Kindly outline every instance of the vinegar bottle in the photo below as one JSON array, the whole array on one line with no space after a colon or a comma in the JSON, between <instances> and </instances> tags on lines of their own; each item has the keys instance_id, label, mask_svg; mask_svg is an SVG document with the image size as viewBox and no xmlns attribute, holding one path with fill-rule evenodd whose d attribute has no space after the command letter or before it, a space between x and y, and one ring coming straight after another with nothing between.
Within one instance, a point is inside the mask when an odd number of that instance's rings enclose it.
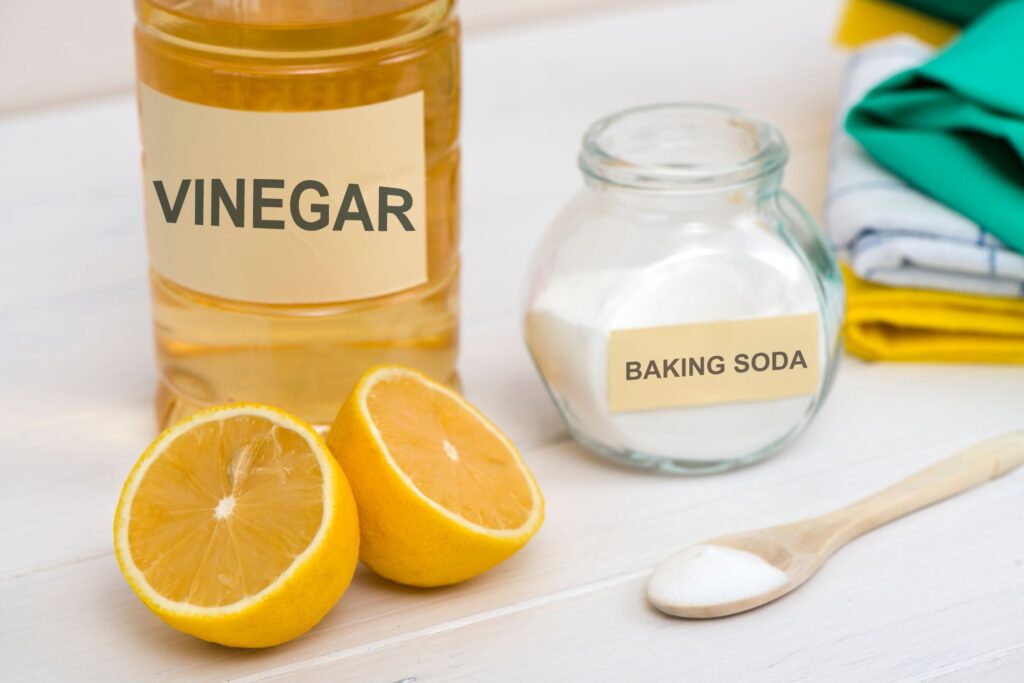
<instances>
[{"instance_id":1,"label":"vinegar bottle","mask_svg":"<svg viewBox=\"0 0 1024 683\"><path fill-rule=\"evenodd\" d=\"M412 366L440 380L454 383L458 333L459 213L459 26L451 0L137 0L136 45L139 105L143 144L144 192L158 367L158 418L164 426L205 406L240 400L269 403L294 413L315 425L329 424L358 376L372 363L395 362Z\"/></svg>"}]
</instances>

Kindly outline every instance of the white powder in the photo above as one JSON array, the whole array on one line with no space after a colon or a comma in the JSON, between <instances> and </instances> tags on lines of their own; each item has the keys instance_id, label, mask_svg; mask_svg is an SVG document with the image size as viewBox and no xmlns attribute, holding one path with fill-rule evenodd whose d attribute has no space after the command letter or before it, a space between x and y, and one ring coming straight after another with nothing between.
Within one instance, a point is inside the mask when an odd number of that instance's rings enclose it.
<instances>
[{"instance_id":1,"label":"white powder","mask_svg":"<svg viewBox=\"0 0 1024 683\"><path fill-rule=\"evenodd\" d=\"M787 575L757 555L728 547L712 545L697 545L685 549L667 560L657 568L647 584L647 597L655 607L670 614L683 615L686 608L713 606L751 598L774 590L786 584Z\"/></svg>"},{"instance_id":2,"label":"white powder","mask_svg":"<svg viewBox=\"0 0 1024 683\"><path fill-rule=\"evenodd\" d=\"M608 402L608 343L610 331L706 322L760 318L818 312L819 304L813 282L791 251L774 236L759 228L751 228L742 233L742 250L737 250L735 233L723 233L720 243L706 236L698 249L687 250L650 268L568 269L536 296L527 315L526 332L533 355L573 429L608 448L693 461L714 461L747 456L781 439L803 421L814 401L814 396L630 412L611 413ZM824 367L824 337L819 342Z\"/></svg>"}]
</instances>

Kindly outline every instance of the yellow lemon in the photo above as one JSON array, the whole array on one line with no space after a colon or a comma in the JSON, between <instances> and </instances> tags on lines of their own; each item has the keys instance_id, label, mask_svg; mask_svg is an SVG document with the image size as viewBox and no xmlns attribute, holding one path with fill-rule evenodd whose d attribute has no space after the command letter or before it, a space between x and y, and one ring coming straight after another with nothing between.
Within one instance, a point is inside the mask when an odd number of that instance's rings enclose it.
<instances>
[{"instance_id":1,"label":"yellow lemon","mask_svg":"<svg viewBox=\"0 0 1024 683\"><path fill-rule=\"evenodd\" d=\"M338 600L351 581L357 560L359 539L356 509L347 479L317 433L306 424L274 408L252 404L237 404L205 410L164 431L141 456L123 487L114 522L115 551L122 572L135 593L158 616L173 627L202 639L236 647L267 647L295 638L315 625Z\"/></svg>"},{"instance_id":2,"label":"yellow lemon","mask_svg":"<svg viewBox=\"0 0 1024 683\"><path fill-rule=\"evenodd\" d=\"M401 583L419 586L449 585L476 576L512 555L536 533L542 523L544 506L539 487L513 445L495 426L456 393L413 370L397 366L376 366L365 373L341 409L328 436L328 444L348 475L359 510L361 534L361 560L378 574Z\"/></svg>"}]
</instances>

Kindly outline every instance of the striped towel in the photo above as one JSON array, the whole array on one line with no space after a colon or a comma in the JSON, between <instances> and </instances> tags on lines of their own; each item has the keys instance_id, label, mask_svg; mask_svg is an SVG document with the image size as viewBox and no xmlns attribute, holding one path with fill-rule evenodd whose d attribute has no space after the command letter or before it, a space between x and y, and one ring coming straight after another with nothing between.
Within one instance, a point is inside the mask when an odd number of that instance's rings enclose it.
<instances>
[{"instance_id":1,"label":"striped towel","mask_svg":"<svg viewBox=\"0 0 1024 683\"><path fill-rule=\"evenodd\" d=\"M933 49L911 37L898 36L869 44L854 55L847 68L840 100L835 135L832 144L825 221L833 242L846 252L854 272L864 280L891 286L930 289L1008 297L1024 297L1024 256L1010 249L977 224L914 189L873 161L843 127L848 110L876 85L896 73L921 64L931 57Z\"/></svg>"}]
</instances>

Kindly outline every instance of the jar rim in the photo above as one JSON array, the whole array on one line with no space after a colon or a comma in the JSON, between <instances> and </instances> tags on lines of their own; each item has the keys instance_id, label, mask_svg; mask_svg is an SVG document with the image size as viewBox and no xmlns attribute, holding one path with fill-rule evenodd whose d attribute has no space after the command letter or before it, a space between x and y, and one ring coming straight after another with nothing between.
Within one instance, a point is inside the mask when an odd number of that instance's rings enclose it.
<instances>
[{"instance_id":1,"label":"jar rim","mask_svg":"<svg viewBox=\"0 0 1024 683\"><path fill-rule=\"evenodd\" d=\"M585 175L598 181L627 188L666 192L699 192L744 184L780 171L788 159L788 148L782 135L775 126L730 107L712 104L683 102L654 104L627 109L597 120L585 132L578 165Z\"/></svg>"}]
</instances>

